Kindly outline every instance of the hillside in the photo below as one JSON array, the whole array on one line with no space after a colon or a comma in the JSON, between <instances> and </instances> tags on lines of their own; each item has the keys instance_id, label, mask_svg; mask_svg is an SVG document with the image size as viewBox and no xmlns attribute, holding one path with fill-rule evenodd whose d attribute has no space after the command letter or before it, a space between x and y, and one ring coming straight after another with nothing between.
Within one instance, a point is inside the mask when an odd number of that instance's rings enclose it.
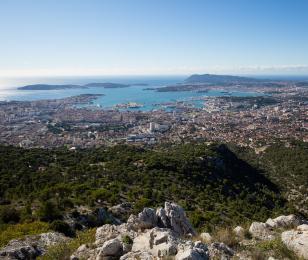
<instances>
[{"instance_id":1,"label":"hillside","mask_svg":"<svg viewBox=\"0 0 308 260\"><path fill-rule=\"evenodd\" d=\"M132 202L135 213L146 206L156 206L167 200L177 202L186 209L194 226L210 230L215 226L248 221L253 219L262 220L274 214L287 211L287 206L277 186L244 161L238 158L224 145L187 144L177 146L172 148L160 147L153 149L144 149L126 146L116 146L111 148L82 150L75 152L71 152L65 149L49 150L34 149L28 150L10 147L0 147L0 189L1 203L5 208L9 207L22 210L27 204L28 210L22 218L27 219L37 219L36 210L44 207L49 200L59 215L51 217L50 221L61 217L68 210L78 205L83 205L93 207L108 207L124 202Z\"/></svg>"},{"instance_id":2,"label":"hillside","mask_svg":"<svg viewBox=\"0 0 308 260\"><path fill-rule=\"evenodd\" d=\"M239 148L234 149L235 153L241 158L260 170L266 176L275 183L276 183L284 195L291 203L299 211L307 217L308 217L308 205L307 201L308 187L308 147L307 143L301 142L295 142L290 144L290 147L287 147L283 144L278 143L267 148L263 153L258 156L251 150L247 149Z\"/></svg>"}]
</instances>

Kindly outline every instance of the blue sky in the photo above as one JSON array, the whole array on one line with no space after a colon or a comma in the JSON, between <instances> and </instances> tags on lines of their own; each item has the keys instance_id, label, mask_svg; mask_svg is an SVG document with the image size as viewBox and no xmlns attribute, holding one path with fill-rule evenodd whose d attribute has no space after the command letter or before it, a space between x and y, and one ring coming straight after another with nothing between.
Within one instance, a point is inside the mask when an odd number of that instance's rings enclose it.
<instances>
[{"instance_id":1,"label":"blue sky","mask_svg":"<svg viewBox=\"0 0 308 260\"><path fill-rule=\"evenodd\" d=\"M156 0L0 0L0 76L39 75L84 75L171 74L212 73L253 74L308 74L308 0Z\"/></svg>"}]
</instances>

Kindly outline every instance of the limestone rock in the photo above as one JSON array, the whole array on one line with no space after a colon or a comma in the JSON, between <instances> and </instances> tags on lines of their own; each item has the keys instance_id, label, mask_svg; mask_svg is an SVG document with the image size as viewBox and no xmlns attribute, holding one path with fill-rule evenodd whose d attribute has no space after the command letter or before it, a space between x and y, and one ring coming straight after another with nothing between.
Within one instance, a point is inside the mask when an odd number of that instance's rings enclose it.
<instances>
[{"instance_id":1,"label":"limestone rock","mask_svg":"<svg viewBox=\"0 0 308 260\"><path fill-rule=\"evenodd\" d=\"M262 240L269 240L274 239L274 235L272 231L270 226L268 224L261 222L253 222L250 227L249 230L249 231L253 237Z\"/></svg>"},{"instance_id":2,"label":"limestone rock","mask_svg":"<svg viewBox=\"0 0 308 260\"><path fill-rule=\"evenodd\" d=\"M192 235L196 235L196 233L193 228L186 216L184 211L183 208L178 205L174 203L165 202L165 209L164 207L165 212L170 224L170 228L177 233L182 236L191 234Z\"/></svg>"},{"instance_id":3,"label":"limestone rock","mask_svg":"<svg viewBox=\"0 0 308 260\"><path fill-rule=\"evenodd\" d=\"M266 224L273 228L280 228L293 226L297 226L301 224L301 222L299 218L292 214L292 215L285 216L283 215L273 219L269 218L266 222Z\"/></svg>"},{"instance_id":4,"label":"limestone rock","mask_svg":"<svg viewBox=\"0 0 308 260\"><path fill-rule=\"evenodd\" d=\"M108 256L114 257L119 256L121 256L123 253L123 247L121 242L119 239L115 238L107 241L103 244L103 246L97 249L98 251L98 259Z\"/></svg>"},{"instance_id":5,"label":"limestone rock","mask_svg":"<svg viewBox=\"0 0 308 260\"><path fill-rule=\"evenodd\" d=\"M194 249L188 249L188 250L180 252L176 255L175 259L178 260L201 260L208 259L207 257L202 254L203 253L198 252L198 250Z\"/></svg>"},{"instance_id":6,"label":"limestone rock","mask_svg":"<svg viewBox=\"0 0 308 260\"><path fill-rule=\"evenodd\" d=\"M21 259L19 260L28 259L34 259L42 253L40 249L35 246L37 245L33 244L30 244L24 241L16 240L11 240L0 252L0 259Z\"/></svg>"},{"instance_id":7,"label":"limestone rock","mask_svg":"<svg viewBox=\"0 0 308 260\"><path fill-rule=\"evenodd\" d=\"M204 232L200 234L200 238L204 241L202 242L210 243L212 240L212 236L208 233Z\"/></svg>"},{"instance_id":8,"label":"limestone rock","mask_svg":"<svg viewBox=\"0 0 308 260\"><path fill-rule=\"evenodd\" d=\"M155 210L151 208L144 208L142 212L138 214L139 225L141 229L147 229L152 228L157 226L157 218Z\"/></svg>"},{"instance_id":9,"label":"limestone rock","mask_svg":"<svg viewBox=\"0 0 308 260\"><path fill-rule=\"evenodd\" d=\"M48 247L56 244L65 242L69 240L70 239L66 237L62 234L57 232L50 232L46 233L43 233L38 236L38 243L39 243L41 247Z\"/></svg>"},{"instance_id":10,"label":"limestone rock","mask_svg":"<svg viewBox=\"0 0 308 260\"><path fill-rule=\"evenodd\" d=\"M288 249L294 251L294 253L301 257L305 259L308 259L308 230L306 230L306 225L302 225L298 227L298 230L291 230L283 232L281 235L282 242L286 245Z\"/></svg>"},{"instance_id":11,"label":"limestone rock","mask_svg":"<svg viewBox=\"0 0 308 260\"><path fill-rule=\"evenodd\" d=\"M125 223L117 226L115 225L106 224L101 227L97 228L95 237L96 239L95 243L97 246L101 246L107 241L114 238L119 237L119 238L122 236L127 235L132 238L134 238L135 237L137 233L131 229L130 225L129 225Z\"/></svg>"},{"instance_id":12,"label":"limestone rock","mask_svg":"<svg viewBox=\"0 0 308 260\"><path fill-rule=\"evenodd\" d=\"M130 213L132 209L132 205L130 203L124 202L126 203L122 203L109 208L109 210L113 215L118 216L126 215Z\"/></svg>"},{"instance_id":13,"label":"limestone rock","mask_svg":"<svg viewBox=\"0 0 308 260\"><path fill-rule=\"evenodd\" d=\"M233 230L237 237L244 237L245 231L245 229L240 226L238 226L233 229Z\"/></svg>"},{"instance_id":14,"label":"limestone rock","mask_svg":"<svg viewBox=\"0 0 308 260\"><path fill-rule=\"evenodd\" d=\"M166 227L166 228L170 227L170 222L166 214L166 213L165 209L160 207L156 210L156 214L158 219L157 222L158 220L158 227Z\"/></svg>"},{"instance_id":15,"label":"limestone rock","mask_svg":"<svg viewBox=\"0 0 308 260\"><path fill-rule=\"evenodd\" d=\"M73 260L86 259L90 258L91 255L94 255L94 250L91 249L88 245L84 244L80 246L79 247L73 254L72 256L71 254L70 260Z\"/></svg>"},{"instance_id":16,"label":"limestone rock","mask_svg":"<svg viewBox=\"0 0 308 260\"><path fill-rule=\"evenodd\" d=\"M229 247L223 243L214 242L216 243L212 243L209 247L209 254L211 259L230 259L234 256L235 252Z\"/></svg>"},{"instance_id":17,"label":"limestone rock","mask_svg":"<svg viewBox=\"0 0 308 260\"><path fill-rule=\"evenodd\" d=\"M149 253L144 251L142 252L138 251L140 252L130 252L120 257L120 260L134 260L138 259L141 260L153 260L155 259L153 255Z\"/></svg>"},{"instance_id":18,"label":"limestone rock","mask_svg":"<svg viewBox=\"0 0 308 260\"><path fill-rule=\"evenodd\" d=\"M176 236L171 230L159 228L155 228L153 229L141 234L134 239L132 249L133 252L144 251L151 253L154 256L159 257L176 255L177 251L177 243Z\"/></svg>"},{"instance_id":19,"label":"limestone rock","mask_svg":"<svg viewBox=\"0 0 308 260\"><path fill-rule=\"evenodd\" d=\"M49 232L47 233L43 233L38 235L34 235L28 236L24 239L15 240L11 240L7 245L0 250L0 258L9 259L33 259L38 256L44 254L48 246L54 245L69 240L69 239L60 233L56 232Z\"/></svg>"},{"instance_id":20,"label":"limestone rock","mask_svg":"<svg viewBox=\"0 0 308 260\"><path fill-rule=\"evenodd\" d=\"M303 224L301 225L296 228L298 231L308 231L308 224Z\"/></svg>"}]
</instances>

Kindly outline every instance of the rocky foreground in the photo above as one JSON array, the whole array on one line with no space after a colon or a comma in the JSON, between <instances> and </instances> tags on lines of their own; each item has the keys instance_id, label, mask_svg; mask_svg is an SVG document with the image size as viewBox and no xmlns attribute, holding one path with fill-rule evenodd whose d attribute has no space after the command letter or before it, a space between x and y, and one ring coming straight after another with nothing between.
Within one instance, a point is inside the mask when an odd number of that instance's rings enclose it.
<instances>
[{"instance_id":1,"label":"rocky foreground","mask_svg":"<svg viewBox=\"0 0 308 260\"><path fill-rule=\"evenodd\" d=\"M239 226L233 229L233 234L236 238L240 246L232 248L214 238L208 233L197 234L187 218L183 209L178 204L166 202L164 208L153 209L151 208L146 208L136 216L132 215L128 218L127 222L118 225L106 224L96 229L95 243L81 245L70 257L71 260L78 260L87 259L91 260L116 259L124 260L133 259L174 259L178 260L199 259L255 259L247 248L253 247L261 241L268 241L280 239L286 248L292 251L297 258L308 259L308 225L306 221L295 216L296 215L283 216L273 219L268 219L265 223L259 222L253 222L248 231L249 236L245 235L245 229ZM60 243L64 243L70 239L59 233L51 232L35 236L30 236L23 240L13 240L6 246L0 250L0 259L34 259L39 256L45 254L49 247ZM275 259L270 256L266 259Z\"/></svg>"}]
</instances>

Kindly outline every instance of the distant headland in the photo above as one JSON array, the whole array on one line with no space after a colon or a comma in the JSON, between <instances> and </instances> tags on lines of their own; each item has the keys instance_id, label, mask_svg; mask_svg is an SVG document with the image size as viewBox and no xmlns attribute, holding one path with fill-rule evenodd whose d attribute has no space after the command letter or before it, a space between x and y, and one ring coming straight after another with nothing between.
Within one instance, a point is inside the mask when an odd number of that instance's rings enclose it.
<instances>
[{"instance_id":1,"label":"distant headland","mask_svg":"<svg viewBox=\"0 0 308 260\"><path fill-rule=\"evenodd\" d=\"M71 89L77 89L96 88L124 88L132 86L144 86L148 85L146 83L130 84L126 84L114 83L107 82L103 83L89 83L84 85L64 84L59 85L45 84L35 84L23 86L18 88L20 90L52 90Z\"/></svg>"}]
</instances>

